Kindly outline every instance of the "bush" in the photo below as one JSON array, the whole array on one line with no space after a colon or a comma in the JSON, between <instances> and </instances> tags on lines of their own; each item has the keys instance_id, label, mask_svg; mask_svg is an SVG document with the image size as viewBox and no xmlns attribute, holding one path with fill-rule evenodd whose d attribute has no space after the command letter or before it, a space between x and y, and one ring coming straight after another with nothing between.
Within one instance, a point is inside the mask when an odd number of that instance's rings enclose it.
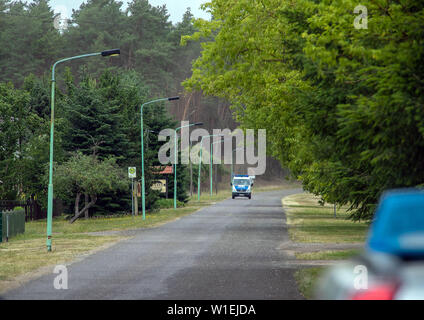
<instances>
[{"instance_id":1,"label":"bush","mask_svg":"<svg viewBox=\"0 0 424 320\"><path fill-rule=\"evenodd\" d=\"M164 209L173 208L174 204L174 200L172 199L159 199L156 203L160 209ZM177 207L184 207L185 205L185 203L177 200Z\"/></svg>"}]
</instances>

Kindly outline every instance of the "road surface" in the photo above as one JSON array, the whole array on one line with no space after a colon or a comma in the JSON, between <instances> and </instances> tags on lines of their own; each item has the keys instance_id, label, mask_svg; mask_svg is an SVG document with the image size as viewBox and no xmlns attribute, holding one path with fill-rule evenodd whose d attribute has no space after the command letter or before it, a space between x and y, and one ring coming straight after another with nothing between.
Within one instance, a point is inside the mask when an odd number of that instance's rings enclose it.
<instances>
[{"instance_id":1,"label":"road surface","mask_svg":"<svg viewBox=\"0 0 424 320\"><path fill-rule=\"evenodd\" d=\"M68 266L69 277L67 290L56 290L53 285L56 274L45 275L3 295L3 299L160 299L190 300L217 299L221 300L246 299L301 299L293 275L294 271L287 262L289 258L279 247L288 240L284 213L281 207L281 197L302 191L297 189L254 194L251 200L240 198L226 200L158 228L134 231L135 237Z\"/></svg>"}]
</instances>

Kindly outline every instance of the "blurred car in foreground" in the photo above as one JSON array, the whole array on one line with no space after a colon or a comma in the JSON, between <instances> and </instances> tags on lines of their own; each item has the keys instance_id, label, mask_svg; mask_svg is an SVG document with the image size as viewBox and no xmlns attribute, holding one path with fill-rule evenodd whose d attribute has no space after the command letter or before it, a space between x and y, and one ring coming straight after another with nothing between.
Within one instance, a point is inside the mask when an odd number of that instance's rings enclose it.
<instances>
[{"instance_id":1,"label":"blurred car in foreground","mask_svg":"<svg viewBox=\"0 0 424 320\"><path fill-rule=\"evenodd\" d=\"M424 191L413 189L399 189L384 193L377 208L374 220L370 229L365 250L361 255L347 262L330 268L319 281L315 295L317 299L340 300L424 300Z\"/></svg>"}]
</instances>

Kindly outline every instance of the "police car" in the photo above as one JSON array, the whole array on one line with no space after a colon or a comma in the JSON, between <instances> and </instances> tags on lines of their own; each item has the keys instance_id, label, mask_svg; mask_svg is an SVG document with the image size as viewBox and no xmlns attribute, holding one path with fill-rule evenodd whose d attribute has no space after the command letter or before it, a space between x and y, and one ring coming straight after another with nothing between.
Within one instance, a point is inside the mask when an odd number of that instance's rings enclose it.
<instances>
[{"instance_id":1,"label":"police car","mask_svg":"<svg viewBox=\"0 0 424 320\"><path fill-rule=\"evenodd\" d=\"M247 175L235 175L233 178L231 185L232 187L232 199L235 199L235 197L247 197L251 200L251 191L253 184L253 180L251 176Z\"/></svg>"}]
</instances>

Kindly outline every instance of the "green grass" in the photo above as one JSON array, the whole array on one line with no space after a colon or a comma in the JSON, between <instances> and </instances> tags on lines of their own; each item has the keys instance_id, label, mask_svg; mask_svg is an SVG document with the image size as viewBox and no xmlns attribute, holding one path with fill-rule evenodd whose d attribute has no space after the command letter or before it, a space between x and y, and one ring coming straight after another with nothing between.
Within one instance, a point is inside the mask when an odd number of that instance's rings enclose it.
<instances>
[{"instance_id":1,"label":"green grass","mask_svg":"<svg viewBox=\"0 0 424 320\"><path fill-rule=\"evenodd\" d=\"M359 254L361 250L335 250L331 251L308 252L296 253L295 255L297 259L302 260L345 260L355 256Z\"/></svg>"},{"instance_id":2,"label":"green grass","mask_svg":"<svg viewBox=\"0 0 424 320\"><path fill-rule=\"evenodd\" d=\"M310 268L306 268L300 269L296 271L294 276L298 284L298 287L303 296L308 299L313 299L316 282L325 270L325 268L319 267L314 267Z\"/></svg>"},{"instance_id":3,"label":"green grass","mask_svg":"<svg viewBox=\"0 0 424 320\"><path fill-rule=\"evenodd\" d=\"M69 235L93 232L123 230L154 227L192 213L198 210L201 206L188 206L186 207L178 208L177 210L171 209L163 209L156 213L146 214L146 220L143 222L141 215L133 217L131 216L110 217L90 219L87 220L83 219L78 220L73 224L71 224L62 217L56 218L53 221L53 236L62 235ZM12 241L17 240L38 238L39 237L45 237L46 227L46 220L40 220L38 221L26 223L26 230L25 234L16 236Z\"/></svg>"},{"instance_id":4,"label":"green grass","mask_svg":"<svg viewBox=\"0 0 424 320\"><path fill-rule=\"evenodd\" d=\"M283 199L283 205L286 209L287 215L287 221L289 225L289 233L292 240L296 242L301 242L312 243L316 242L323 243L351 243L362 242L365 240L368 229L368 223L353 222L347 218L350 218L346 208L337 208L337 218L334 217L333 205L329 205L321 206L318 202L319 199L310 194L305 193L290 196Z\"/></svg>"},{"instance_id":5,"label":"green grass","mask_svg":"<svg viewBox=\"0 0 424 320\"><path fill-rule=\"evenodd\" d=\"M74 235L70 236L60 235L54 238L54 244L52 252L48 253L46 250L46 241L44 237L34 237L27 239L15 239L8 243L4 243L0 245L0 293L17 286L20 282L16 277L21 276L34 271L42 267L65 264L84 254L95 251L104 246L109 246L124 238L115 236L103 237L98 237L83 235Z\"/></svg>"}]
</instances>

